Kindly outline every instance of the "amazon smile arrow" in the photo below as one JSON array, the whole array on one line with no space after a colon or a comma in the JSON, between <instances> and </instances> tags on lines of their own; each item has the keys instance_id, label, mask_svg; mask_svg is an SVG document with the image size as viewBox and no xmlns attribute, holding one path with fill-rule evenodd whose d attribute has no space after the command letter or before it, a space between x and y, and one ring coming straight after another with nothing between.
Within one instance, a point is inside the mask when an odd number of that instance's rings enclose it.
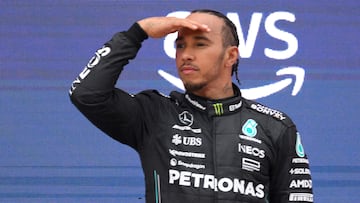
<instances>
[{"instance_id":1,"label":"amazon smile arrow","mask_svg":"<svg viewBox=\"0 0 360 203\"><path fill-rule=\"evenodd\" d=\"M246 89L241 89L242 94L245 98L253 100L269 96L280 91L285 88L291 84L293 79L290 77L267 85ZM276 72L277 76L287 75L291 75L295 76L295 80L291 95L294 96L298 94L301 89L304 82L305 74L305 70L300 67L293 66L280 69ZM159 69L158 74L170 83L176 87L184 91L185 89L183 84L181 80L177 77L170 74L163 70Z\"/></svg>"}]
</instances>

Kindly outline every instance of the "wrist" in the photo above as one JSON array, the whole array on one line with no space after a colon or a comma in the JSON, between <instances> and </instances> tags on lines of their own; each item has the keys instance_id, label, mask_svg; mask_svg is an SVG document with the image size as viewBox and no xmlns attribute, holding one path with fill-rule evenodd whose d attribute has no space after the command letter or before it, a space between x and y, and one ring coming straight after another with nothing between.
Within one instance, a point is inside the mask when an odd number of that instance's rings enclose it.
<instances>
[{"instance_id":1,"label":"wrist","mask_svg":"<svg viewBox=\"0 0 360 203\"><path fill-rule=\"evenodd\" d=\"M125 33L132 41L140 43L147 39L148 37L147 33L145 32L139 24L140 23L134 23Z\"/></svg>"}]
</instances>

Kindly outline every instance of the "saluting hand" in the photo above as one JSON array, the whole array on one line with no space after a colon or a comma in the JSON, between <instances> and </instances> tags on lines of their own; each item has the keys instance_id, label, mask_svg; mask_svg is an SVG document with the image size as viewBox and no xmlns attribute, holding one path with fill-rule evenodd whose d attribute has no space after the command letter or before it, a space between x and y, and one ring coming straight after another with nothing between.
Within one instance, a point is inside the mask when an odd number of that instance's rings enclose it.
<instances>
[{"instance_id":1,"label":"saluting hand","mask_svg":"<svg viewBox=\"0 0 360 203\"><path fill-rule=\"evenodd\" d=\"M173 17L149 17L151 18L146 18L139 21L138 22L138 23L142 29L146 32L149 37L155 38L159 38L164 37L168 34L175 32L183 28L187 28L193 30L197 30L207 32L211 31L210 30L208 26L192 20Z\"/></svg>"}]
</instances>

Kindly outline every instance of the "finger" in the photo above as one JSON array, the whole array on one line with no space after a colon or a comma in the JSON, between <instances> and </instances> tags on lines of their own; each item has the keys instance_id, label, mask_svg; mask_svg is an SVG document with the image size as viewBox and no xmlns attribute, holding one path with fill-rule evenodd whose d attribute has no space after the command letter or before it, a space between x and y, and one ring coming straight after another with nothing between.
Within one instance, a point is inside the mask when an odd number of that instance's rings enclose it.
<instances>
[{"instance_id":1,"label":"finger","mask_svg":"<svg viewBox=\"0 0 360 203\"><path fill-rule=\"evenodd\" d=\"M199 29L203 31L209 32L212 30L208 27L209 26L205 24L201 24L199 28Z\"/></svg>"},{"instance_id":2,"label":"finger","mask_svg":"<svg viewBox=\"0 0 360 203\"><path fill-rule=\"evenodd\" d=\"M188 20L197 27L195 28L198 29L199 29L203 31L210 31L210 29L208 25L197 22L198 21Z\"/></svg>"},{"instance_id":3,"label":"finger","mask_svg":"<svg viewBox=\"0 0 360 203\"><path fill-rule=\"evenodd\" d=\"M210 27L209 29L208 25L200 23L199 22L186 19L183 19L182 24L181 26L184 27L194 30L199 30L203 31L208 32L210 31Z\"/></svg>"}]
</instances>

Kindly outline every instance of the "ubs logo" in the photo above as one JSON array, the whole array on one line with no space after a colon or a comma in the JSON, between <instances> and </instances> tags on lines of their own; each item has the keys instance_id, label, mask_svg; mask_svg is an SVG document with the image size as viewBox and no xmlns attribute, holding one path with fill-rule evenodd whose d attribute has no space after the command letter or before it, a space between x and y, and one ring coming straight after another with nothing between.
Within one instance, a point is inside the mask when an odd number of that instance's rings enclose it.
<instances>
[{"instance_id":1,"label":"ubs logo","mask_svg":"<svg viewBox=\"0 0 360 203\"><path fill-rule=\"evenodd\" d=\"M178 134L174 134L176 135L173 135L172 139L172 143L176 145L176 146L182 144L182 145L191 146L201 146L202 144L202 139L198 137L189 137L181 136Z\"/></svg>"},{"instance_id":2,"label":"ubs logo","mask_svg":"<svg viewBox=\"0 0 360 203\"><path fill-rule=\"evenodd\" d=\"M181 123L187 126L191 126L193 123L193 115L188 112L189 111L185 111L180 114L179 115L179 119Z\"/></svg>"}]
</instances>

